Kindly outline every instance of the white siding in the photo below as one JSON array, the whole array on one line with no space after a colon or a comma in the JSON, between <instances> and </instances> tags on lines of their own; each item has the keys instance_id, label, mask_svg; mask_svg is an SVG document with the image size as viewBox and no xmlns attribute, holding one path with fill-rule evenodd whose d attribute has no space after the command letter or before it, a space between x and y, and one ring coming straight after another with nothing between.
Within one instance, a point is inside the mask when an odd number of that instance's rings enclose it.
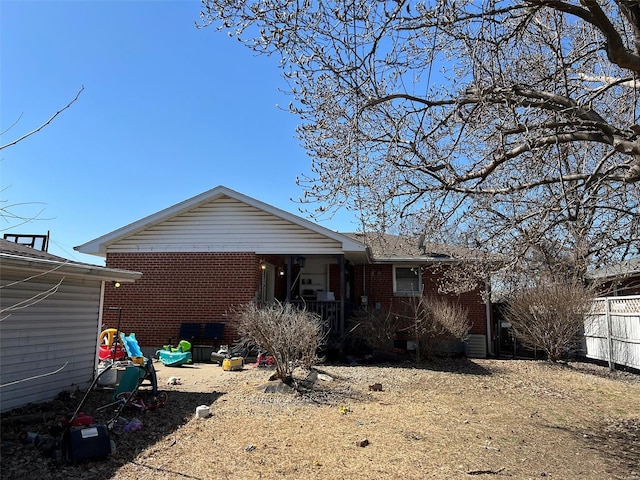
<instances>
[{"instance_id":1,"label":"white siding","mask_svg":"<svg viewBox=\"0 0 640 480\"><path fill-rule=\"evenodd\" d=\"M83 279L66 277L56 291L37 303L30 302L28 307L3 314L0 323L0 385L52 372L64 366L58 373L0 388L2 412L28 403L47 401L55 398L58 393L65 390L88 387L93 378L95 364L99 321L101 280ZM54 286L61 277L41 276L26 282L21 282L8 286L11 282L23 280L26 276L4 270L2 274L2 288L0 298L0 308L4 309L42 294Z\"/></svg>"},{"instance_id":2,"label":"white siding","mask_svg":"<svg viewBox=\"0 0 640 480\"><path fill-rule=\"evenodd\" d=\"M259 254L339 254L344 251L340 242L227 196L222 196L185 213L179 214L119 241L108 245L108 252L255 252Z\"/></svg>"}]
</instances>

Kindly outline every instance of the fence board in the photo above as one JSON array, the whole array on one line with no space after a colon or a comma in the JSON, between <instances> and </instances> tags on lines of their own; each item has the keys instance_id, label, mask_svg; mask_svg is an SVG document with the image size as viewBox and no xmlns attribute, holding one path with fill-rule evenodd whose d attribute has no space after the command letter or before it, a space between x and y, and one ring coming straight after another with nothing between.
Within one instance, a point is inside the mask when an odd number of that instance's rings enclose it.
<instances>
[{"instance_id":1,"label":"fence board","mask_svg":"<svg viewBox=\"0 0 640 480\"><path fill-rule=\"evenodd\" d=\"M592 359L607 361L612 369L619 365L640 369L640 296L625 296L623 297L608 297L595 299L592 305L591 311L585 320L584 337L584 342L586 357Z\"/></svg>"}]
</instances>

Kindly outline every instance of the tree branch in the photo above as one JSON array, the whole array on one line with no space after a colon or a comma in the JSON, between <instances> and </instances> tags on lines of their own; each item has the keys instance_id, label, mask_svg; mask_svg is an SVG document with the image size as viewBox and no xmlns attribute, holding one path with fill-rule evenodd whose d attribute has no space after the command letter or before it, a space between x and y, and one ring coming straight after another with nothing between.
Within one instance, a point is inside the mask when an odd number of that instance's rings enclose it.
<instances>
[{"instance_id":1,"label":"tree branch","mask_svg":"<svg viewBox=\"0 0 640 480\"><path fill-rule=\"evenodd\" d=\"M59 110L53 115L44 123L35 129L23 135L17 139L4 145L0 145L0 150L10 147L16 144L41 130L51 123L57 116L69 108L77 100L84 89L84 86L82 86L73 99L69 103Z\"/></svg>"},{"instance_id":2,"label":"tree branch","mask_svg":"<svg viewBox=\"0 0 640 480\"><path fill-rule=\"evenodd\" d=\"M548 7L560 11L576 16L596 27L604 36L606 40L606 48L607 56L612 63L640 74L640 55L631 51L625 47L622 38L596 0L579 0L587 8L582 8L562 1L554 0L527 0L530 4ZM631 21L633 20L626 3L631 4L631 2L626 2L618 0L617 3L620 8ZM636 36L636 43L638 43L638 28L634 25L634 29Z\"/></svg>"}]
</instances>

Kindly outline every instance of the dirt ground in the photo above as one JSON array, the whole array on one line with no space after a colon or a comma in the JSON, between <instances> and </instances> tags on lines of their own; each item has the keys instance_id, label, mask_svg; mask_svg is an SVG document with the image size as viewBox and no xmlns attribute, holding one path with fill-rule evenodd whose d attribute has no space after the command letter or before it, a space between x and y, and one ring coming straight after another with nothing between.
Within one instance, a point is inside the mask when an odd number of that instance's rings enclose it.
<instances>
[{"instance_id":1,"label":"dirt ground","mask_svg":"<svg viewBox=\"0 0 640 480\"><path fill-rule=\"evenodd\" d=\"M142 430L111 433L118 450L107 458L75 464L57 463L34 445L24 445L20 437L27 431L46 434L51 424L76 408L83 391L47 404L25 407L2 416L1 479L129 479L133 480L192 479L461 479L465 478L562 479L640 479L640 376L584 363L554 365L538 361L508 360L448 360L417 368L411 364L355 366L320 365L320 374L308 377L299 392L271 392L277 384L269 381L270 369L247 366L241 371L227 372L213 363L170 368L156 362L159 388L168 394L166 406L151 410L126 410L121 414L128 420L139 418ZM89 393L85 410L99 423L114 415L111 408L94 410L108 403L113 391L103 388ZM203 405L211 407L209 418L197 418L196 409ZM168 377L180 377L180 385L167 385ZM149 387L144 387L140 396L148 401ZM382 390L369 389L378 382Z\"/></svg>"}]
</instances>

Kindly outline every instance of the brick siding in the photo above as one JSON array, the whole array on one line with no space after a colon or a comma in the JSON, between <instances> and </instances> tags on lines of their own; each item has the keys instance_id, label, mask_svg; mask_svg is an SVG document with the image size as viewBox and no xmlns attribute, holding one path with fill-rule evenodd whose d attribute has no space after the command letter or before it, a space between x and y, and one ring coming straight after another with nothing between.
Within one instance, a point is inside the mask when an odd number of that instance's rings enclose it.
<instances>
[{"instance_id":1,"label":"brick siding","mask_svg":"<svg viewBox=\"0 0 640 480\"><path fill-rule=\"evenodd\" d=\"M373 308L389 309L401 307L408 297L395 296L393 292L393 264L375 264L364 266L364 273L362 266L355 266L355 303L360 305L360 297L366 293L369 306ZM470 334L487 334L486 313L486 307L479 289L457 295L449 295L452 301L457 303L468 310L468 317L472 326ZM432 272L424 268L422 280L424 296L432 295L441 296L438 292L438 284L441 274Z\"/></svg>"},{"instance_id":2,"label":"brick siding","mask_svg":"<svg viewBox=\"0 0 640 480\"><path fill-rule=\"evenodd\" d=\"M285 258L281 256L258 256L254 252L241 253L107 253L106 267L143 272L141 278L133 284L124 284L117 289L109 283L105 292L104 328L116 328L118 313L108 307L122 307L122 322L120 328L126 334L135 333L140 346L158 348L172 340L176 344L181 323L221 322L226 324L223 343L233 343L237 338L232 316L233 308L251 301L259 291L261 283L260 261L264 260L276 267L275 286L276 299L286 299L286 278L277 274L280 269L286 271ZM387 309L400 306L407 298L393 294L393 266L389 264L354 265L349 281L353 297L350 301L359 306L362 295L367 294L369 306ZM467 309L472 326L471 333L486 334L486 308L478 290L450 297ZM437 294L438 275L425 269L423 273L424 294ZM329 284L338 301L340 297L340 268L336 265L331 265ZM298 266L293 266L292 277L296 276Z\"/></svg>"},{"instance_id":3,"label":"brick siding","mask_svg":"<svg viewBox=\"0 0 640 480\"><path fill-rule=\"evenodd\" d=\"M172 339L176 343L181 323L186 322L200 323L213 322L225 322L224 343L231 343L237 339L233 325L231 312L234 307L251 301L258 290L261 277L259 259L254 253L107 253L106 267L143 272L142 277L133 284L124 284L118 288L108 284L105 294L104 328L116 328L118 313L107 307L122 307L121 331L127 334L134 332L141 347L160 347Z\"/></svg>"}]
</instances>

